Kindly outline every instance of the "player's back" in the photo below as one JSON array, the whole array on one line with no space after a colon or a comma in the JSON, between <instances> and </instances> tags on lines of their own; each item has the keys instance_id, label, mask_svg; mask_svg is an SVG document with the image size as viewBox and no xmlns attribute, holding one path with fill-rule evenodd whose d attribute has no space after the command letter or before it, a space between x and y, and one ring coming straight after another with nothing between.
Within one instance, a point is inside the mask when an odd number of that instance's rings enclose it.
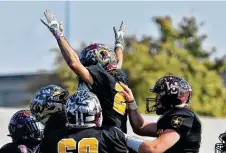
<instances>
[{"instance_id":1,"label":"player's back","mask_svg":"<svg viewBox=\"0 0 226 153\"><path fill-rule=\"evenodd\" d=\"M103 112L103 126L115 126L119 128L124 132L126 132L126 114L126 101L122 93L123 89L119 83L118 81L124 79L116 79L113 75L109 73L101 67L97 65L92 65L87 68L92 76L92 77L94 81L93 85L91 87L91 92L92 92L97 95L97 96L100 101ZM120 74L122 73L121 71Z\"/></svg>"},{"instance_id":2,"label":"player's back","mask_svg":"<svg viewBox=\"0 0 226 153\"><path fill-rule=\"evenodd\" d=\"M46 140L46 141L41 144L41 153L65 153L68 151L70 151L74 153L125 153L129 152L127 150L125 138L123 133L119 130L113 127L108 129L92 128L80 130L71 129L65 128L58 130L57 130L50 134Z\"/></svg>"},{"instance_id":3,"label":"player's back","mask_svg":"<svg viewBox=\"0 0 226 153\"><path fill-rule=\"evenodd\" d=\"M56 130L60 129L64 127L65 127L66 121L67 121L66 119L66 115L64 111L60 112L58 112L54 114L51 115L45 125L44 132L44 138L53 131Z\"/></svg>"}]
</instances>

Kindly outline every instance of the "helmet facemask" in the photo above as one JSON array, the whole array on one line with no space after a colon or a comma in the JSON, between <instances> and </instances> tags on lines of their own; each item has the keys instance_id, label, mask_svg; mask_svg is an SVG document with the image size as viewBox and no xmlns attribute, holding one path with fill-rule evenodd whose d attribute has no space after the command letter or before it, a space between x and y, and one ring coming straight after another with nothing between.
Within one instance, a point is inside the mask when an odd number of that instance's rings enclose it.
<instances>
[{"instance_id":1,"label":"helmet facemask","mask_svg":"<svg viewBox=\"0 0 226 153\"><path fill-rule=\"evenodd\" d=\"M219 135L219 140L222 142L220 143L216 143L215 146L215 153L226 153L226 132L224 133L223 133Z\"/></svg>"},{"instance_id":2,"label":"helmet facemask","mask_svg":"<svg viewBox=\"0 0 226 153\"><path fill-rule=\"evenodd\" d=\"M156 112L157 115L161 115L165 112L171 109L172 109L173 106L169 103L169 98L166 97L166 95L160 95L163 93L157 93L152 89L150 89L151 92L155 94L155 96L154 97L146 98L146 113L155 112ZM152 104L150 107L150 103L153 103L155 104Z\"/></svg>"},{"instance_id":3,"label":"helmet facemask","mask_svg":"<svg viewBox=\"0 0 226 153\"><path fill-rule=\"evenodd\" d=\"M150 97L146 98L146 113L155 112L157 108L157 106L159 102L159 97L154 91L153 93L153 89L148 90L153 94L155 94ZM152 105L149 104L152 103Z\"/></svg>"},{"instance_id":4,"label":"helmet facemask","mask_svg":"<svg viewBox=\"0 0 226 153\"><path fill-rule=\"evenodd\" d=\"M216 143L215 146L215 153L226 153L226 143Z\"/></svg>"},{"instance_id":5,"label":"helmet facemask","mask_svg":"<svg viewBox=\"0 0 226 153\"><path fill-rule=\"evenodd\" d=\"M23 142L33 145L39 144L43 137L44 125L37 121L35 117L31 115L30 111L26 110L22 110L18 112L11 118L10 123L8 128L10 133L8 136L12 137L13 141L14 142L18 142L22 143Z\"/></svg>"}]
</instances>

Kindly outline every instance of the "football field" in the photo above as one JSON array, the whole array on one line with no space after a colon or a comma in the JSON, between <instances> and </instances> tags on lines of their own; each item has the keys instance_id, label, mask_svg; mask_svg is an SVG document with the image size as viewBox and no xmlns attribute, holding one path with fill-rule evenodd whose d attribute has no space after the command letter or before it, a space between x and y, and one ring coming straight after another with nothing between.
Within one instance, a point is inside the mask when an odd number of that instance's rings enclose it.
<instances>
[{"instance_id":1,"label":"football field","mask_svg":"<svg viewBox=\"0 0 226 153\"><path fill-rule=\"evenodd\" d=\"M201 146L200 153L214 153L214 146L216 142L219 142L218 138L219 134L225 131L226 131L226 119L209 118L205 117L201 117L201 120L203 125L202 142ZM10 137L7 136L8 132L8 123L10 118L13 114L13 113L17 111L19 109L10 109L0 108L0 124L1 122L0 129L1 133L0 140L0 146L4 145L6 143L11 141ZM156 121L158 118L158 116L153 116L144 116L145 119L149 121ZM134 134L130 126L129 121L128 123L128 133L130 134ZM145 139L151 139L146 137L145 137Z\"/></svg>"}]
</instances>

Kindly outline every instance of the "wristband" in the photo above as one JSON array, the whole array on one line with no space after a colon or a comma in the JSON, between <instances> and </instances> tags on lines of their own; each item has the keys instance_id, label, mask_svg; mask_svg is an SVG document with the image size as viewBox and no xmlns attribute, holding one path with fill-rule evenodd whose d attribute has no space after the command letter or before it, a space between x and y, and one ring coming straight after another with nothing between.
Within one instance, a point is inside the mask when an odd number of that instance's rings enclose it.
<instances>
[{"instance_id":1,"label":"wristband","mask_svg":"<svg viewBox=\"0 0 226 153\"><path fill-rule=\"evenodd\" d=\"M54 36L58 41L61 37L64 37L63 33L55 33Z\"/></svg>"},{"instance_id":2,"label":"wristband","mask_svg":"<svg viewBox=\"0 0 226 153\"><path fill-rule=\"evenodd\" d=\"M135 99L133 102L127 103L127 105L128 109L133 110L137 109L137 105Z\"/></svg>"}]
</instances>

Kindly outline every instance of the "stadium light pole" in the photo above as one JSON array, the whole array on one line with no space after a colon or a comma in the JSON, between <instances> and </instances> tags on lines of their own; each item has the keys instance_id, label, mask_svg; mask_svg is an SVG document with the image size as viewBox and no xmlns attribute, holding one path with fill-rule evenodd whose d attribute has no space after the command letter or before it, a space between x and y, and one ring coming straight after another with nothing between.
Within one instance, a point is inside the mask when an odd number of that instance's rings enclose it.
<instances>
[{"instance_id":1,"label":"stadium light pole","mask_svg":"<svg viewBox=\"0 0 226 153\"><path fill-rule=\"evenodd\" d=\"M70 42L70 0L66 0L65 5L65 19L66 27L65 32L68 42Z\"/></svg>"}]
</instances>

